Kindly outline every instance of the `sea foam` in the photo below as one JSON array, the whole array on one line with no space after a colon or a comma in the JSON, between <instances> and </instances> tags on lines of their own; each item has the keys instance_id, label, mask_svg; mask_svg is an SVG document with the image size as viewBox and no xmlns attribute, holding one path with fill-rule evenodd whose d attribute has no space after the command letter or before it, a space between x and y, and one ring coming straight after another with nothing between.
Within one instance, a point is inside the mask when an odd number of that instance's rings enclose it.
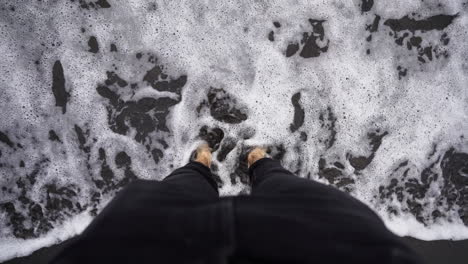
<instances>
[{"instance_id":1,"label":"sea foam","mask_svg":"<svg viewBox=\"0 0 468 264\"><path fill-rule=\"evenodd\" d=\"M41 247L56 243L79 233L125 183L137 178L159 180L187 162L192 151L203 138L201 131L222 131L214 157L215 170L222 195L233 195L248 191L245 180L236 170L243 145L263 145L272 148L274 156L299 176L333 185L352 194L375 210L394 233L428 239L468 239L468 146L466 135L468 128L467 71L468 65L466 4L462 1L376 1L370 8L359 1L99 1L0 1L0 133L0 261L27 254Z\"/></svg>"}]
</instances>

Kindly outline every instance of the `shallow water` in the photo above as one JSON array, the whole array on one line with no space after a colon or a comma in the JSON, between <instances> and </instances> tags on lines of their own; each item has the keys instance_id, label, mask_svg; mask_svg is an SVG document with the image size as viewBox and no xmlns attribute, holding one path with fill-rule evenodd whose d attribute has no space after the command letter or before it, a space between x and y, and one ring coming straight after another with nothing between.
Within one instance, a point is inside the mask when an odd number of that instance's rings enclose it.
<instances>
[{"instance_id":1,"label":"shallow water","mask_svg":"<svg viewBox=\"0 0 468 264\"><path fill-rule=\"evenodd\" d=\"M246 175L239 168L239 157L244 147L258 144L270 147L271 154L299 176L333 185L359 198L379 213L393 232L425 239L468 239L468 96L467 1L461 1L205 1L114 1L108 0L0 1L0 261L61 241L80 232L119 189L136 178L160 180L173 169L187 162L192 151L200 140L207 140L215 150L214 170L223 196L248 191Z\"/></svg>"}]
</instances>

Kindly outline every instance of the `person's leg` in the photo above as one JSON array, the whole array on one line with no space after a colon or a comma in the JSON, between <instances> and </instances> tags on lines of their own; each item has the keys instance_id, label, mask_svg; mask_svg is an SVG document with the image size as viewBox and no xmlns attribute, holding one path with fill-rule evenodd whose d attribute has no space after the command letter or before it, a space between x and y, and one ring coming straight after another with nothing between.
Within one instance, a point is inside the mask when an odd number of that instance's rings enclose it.
<instances>
[{"instance_id":1,"label":"person's leg","mask_svg":"<svg viewBox=\"0 0 468 264\"><path fill-rule=\"evenodd\" d=\"M368 210L369 208L353 197L333 187L311 180L300 178L282 166L280 161L268 158L264 149L256 148L248 155L249 175L252 188L251 195L266 196L287 196L285 197L296 196L302 197L306 199L316 200L319 196L322 199L337 199L361 208Z\"/></svg>"},{"instance_id":2,"label":"person's leg","mask_svg":"<svg viewBox=\"0 0 468 264\"><path fill-rule=\"evenodd\" d=\"M252 184L252 193L250 197L238 197L235 204L236 226L236 236L239 244L238 253L243 258L267 262L271 261L295 263L308 263L319 262L336 263L340 262L353 263L417 263L417 257L394 235L388 230L378 216L368 207L348 194L340 191L333 187L298 177L281 166L280 162L262 156L253 162L249 162L249 172Z\"/></svg>"},{"instance_id":3,"label":"person's leg","mask_svg":"<svg viewBox=\"0 0 468 264\"><path fill-rule=\"evenodd\" d=\"M247 158L248 172L252 189L252 194L255 195L276 194L283 193L281 194L290 193L294 194L302 191L298 189L304 186L301 183L302 181L292 173L281 166L280 162L267 157L266 149L257 147L248 152Z\"/></svg>"},{"instance_id":4,"label":"person's leg","mask_svg":"<svg viewBox=\"0 0 468 264\"><path fill-rule=\"evenodd\" d=\"M199 257L196 248L215 248L213 240L217 239L219 229L224 230L223 226L219 223L220 211L216 205L219 199L216 183L210 181L211 173L206 160L208 154L204 153L204 159L198 159L176 170L162 181L135 180L118 193L114 198L92 222L73 244L64 250L56 259L57 263L131 263L151 263L173 259L191 257Z\"/></svg>"},{"instance_id":5,"label":"person's leg","mask_svg":"<svg viewBox=\"0 0 468 264\"><path fill-rule=\"evenodd\" d=\"M261 158L252 165L249 169L249 174L252 184L252 189L251 194L254 196L268 197L273 199L294 200L298 198L301 202L322 207L328 204L340 204L346 207L350 208L356 212L362 211L371 216L380 222L380 220L375 213L364 204L350 195L335 188L312 180L301 178L284 168L278 160L274 160L270 158Z\"/></svg>"},{"instance_id":6,"label":"person's leg","mask_svg":"<svg viewBox=\"0 0 468 264\"><path fill-rule=\"evenodd\" d=\"M167 185L167 189L171 189L171 192L179 192L181 195L195 199L200 198L205 198L210 199L219 197L217 184L212 175L210 170L212 157L211 154L211 150L207 144L202 144L197 148L195 159L186 165L174 171L163 180L164 185Z\"/></svg>"},{"instance_id":7,"label":"person's leg","mask_svg":"<svg viewBox=\"0 0 468 264\"><path fill-rule=\"evenodd\" d=\"M199 162L193 161L186 165L175 170L160 183L165 186L173 193L177 192L181 195L193 198L215 198L219 197L217 184L213 177L209 168Z\"/></svg>"},{"instance_id":8,"label":"person's leg","mask_svg":"<svg viewBox=\"0 0 468 264\"><path fill-rule=\"evenodd\" d=\"M197 150L197 155L195 160L182 167L175 170L162 181L136 180L129 184L121 191L114 198L94 220L90 227L93 228L93 225L97 225L105 219L114 218L127 209L134 211L139 215L150 214L158 210L165 210L164 208L171 210L181 207L189 207L217 201L219 197L216 182L212 178L209 166L211 165L211 153L209 148L202 144Z\"/></svg>"},{"instance_id":9,"label":"person's leg","mask_svg":"<svg viewBox=\"0 0 468 264\"><path fill-rule=\"evenodd\" d=\"M284 168L279 161L268 158L262 158L254 163L249 169L249 176L251 180L252 194L257 195L276 194L288 194L286 193L294 194L309 190L316 185L314 181L305 181Z\"/></svg>"}]
</instances>

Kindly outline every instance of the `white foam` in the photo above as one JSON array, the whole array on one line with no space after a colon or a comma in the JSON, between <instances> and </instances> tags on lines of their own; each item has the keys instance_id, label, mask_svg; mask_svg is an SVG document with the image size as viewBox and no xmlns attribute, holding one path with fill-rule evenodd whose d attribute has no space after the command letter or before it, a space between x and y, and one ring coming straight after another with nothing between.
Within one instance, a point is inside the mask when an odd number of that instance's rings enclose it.
<instances>
[{"instance_id":1,"label":"white foam","mask_svg":"<svg viewBox=\"0 0 468 264\"><path fill-rule=\"evenodd\" d=\"M434 240L444 239L457 240L461 240L465 239L468 235L468 230L464 224L460 221L451 222L443 221L438 222L433 224L429 226L426 226L420 222L416 221L413 216L409 215L404 215L397 218L384 218L388 228L398 235L403 236L409 236L416 237L420 239L429 241Z\"/></svg>"},{"instance_id":2,"label":"white foam","mask_svg":"<svg viewBox=\"0 0 468 264\"><path fill-rule=\"evenodd\" d=\"M109 166L115 170L114 154L124 150L132 159L132 168L140 178L160 180L175 167L185 164L196 143L199 129L202 125L218 126L229 136L237 138L244 129L254 128L257 134L245 144L284 144L287 150L283 165L293 170L300 161L304 164L299 176L304 177L310 172L318 181L318 161L322 156L344 162L347 154L367 155L370 150L367 134L371 128L388 132L372 163L358 175L347 161L343 172L357 182L352 194L379 212L391 230L400 235L409 235L424 239L468 239L468 228L461 223L443 221L421 225L410 215L390 216L382 205L374 198L380 185L387 182L392 171L401 161L410 160L411 173L414 177L451 147L467 152L466 133L468 129L468 97L466 92L468 63L466 47L468 19L460 1L444 1L444 7L436 9L435 1L377 1L371 13L362 15L357 1L312 1L300 0L259 2L245 1L221 1L201 3L190 1L156 1L156 10L151 8L153 1L127 1L111 1L111 9L83 10L70 1L62 5L44 1L28 5L17 4L17 12L0 18L0 110L1 116L0 131L7 133L12 141L21 143L25 148L15 151L2 147L1 163L15 165L24 160L27 168L1 167L0 185L14 186L14 175L24 175L41 159L48 158L47 166L39 175L30 197L39 204L44 195L42 185L55 181L81 187L77 198L83 205L88 202L93 188L90 178L99 174L98 148L105 148ZM169 146L158 166L145 147L133 139L136 131L132 130L126 135L115 134L108 126L107 101L96 93L96 87L106 79L106 71L113 70L129 82L140 81L152 65L135 57L136 52L155 54L167 74L174 77L187 74L187 82L182 91L182 101L172 108L167 124L171 132L151 135L152 139L164 136ZM450 14L461 12L452 25L448 27L450 57L420 65L414 52L396 45L383 21L389 18L398 18L416 11L424 17L441 13ZM37 248L61 241L79 232L90 219L83 213L36 239L21 240L12 238L9 227L2 231L0 239L0 260L27 254ZM233 126L216 120L205 111L201 116L195 111L211 87L223 88L248 111L249 119ZM329 40L328 51L315 58L284 57L288 42L301 40L303 31L312 31L308 18L322 19L326 38L321 44ZM64 67L67 90L71 96L64 116L61 107L56 107L52 91L52 65L59 59ZM241 183L230 185L230 172L235 168L241 141L223 163L218 164L220 177L225 183L220 191L224 195L238 194L245 188ZM308 133L308 142L301 142L297 133L291 134L289 129L294 113L290 96L301 91L301 104L305 111L305 122L300 130ZM329 105L336 118L336 143L329 149L320 141L328 136L328 130L322 128L318 117ZM117 91L123 100L136 101L145 97L159 98L169 93L157 92L148 86L141 86L135 91L123 89ZM91 148L89 156L79 150L74 124L90 134L85 144ZM378 32L373 34L373 41L367 44L365 26L372 22L375 13L382 17ZM426 214L436 207L433 201L443 183L440 179L431 185ZM87 52L89 36L96 36L100 51L96 54ZM436 43L441 32L424 32L424 42ZM47 132L53 128L64 144L49 141ZM408 69L408 75L399 81L396 67L404 64ZM0 203L15 200L14 195L3 194ZM116 44L119 53L109 52L110 43ZM268 33L274 30L275 42L268 41ZM436 156L427 158L437 142ZM282 27L274 28L272 21L279 21ZM394 206L403 210L406 206L395 202ZM301 149L301 156L296 153L295 146ZM366 48L371 49L371 55L366 55ZM16 208L26 215L28 210ZM88 159L92 169L86 167Z\"/></svg>"},{"instance_id":3,"label":"white foam","mask_svg":"<svg viewBox=\"0 0 468 264\"><path fill-rule=\"evenodd\" d=\"M37 238L24 240L24 239L5 237L0 238L0 261L5 261L12 258L25 256L30 254L34 251L44 247L47 247L71 238L82 232L91 221L92 219L88 211L86 211L70 218L60 226L58 226L44 236Z\"/></svg>"}]
</instances>

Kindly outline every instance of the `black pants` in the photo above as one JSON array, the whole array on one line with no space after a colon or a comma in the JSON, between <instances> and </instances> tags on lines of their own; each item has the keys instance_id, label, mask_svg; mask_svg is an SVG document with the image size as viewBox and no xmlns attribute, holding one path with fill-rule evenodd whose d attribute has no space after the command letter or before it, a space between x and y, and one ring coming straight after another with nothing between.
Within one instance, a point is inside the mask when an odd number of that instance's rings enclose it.
<instances>
[{"instance_id":1,"label":"black pants","mask_svg":"<svg viewBox=\"0 0 468 264\"><path fill-rule=\"evenodd\" d=\"M249 170L253 183L251 196L219 197L217 187L208 168L196 161L176 170L162 182L137 180L122 190L94 220L78 239L58 256L55 263L335 263L419 263L417 256L386 228L378 216L365 205L347 194L329 186L297 177L282 167L278 161L265 158L258 161Z\"/></svg>"}]
</instances>

